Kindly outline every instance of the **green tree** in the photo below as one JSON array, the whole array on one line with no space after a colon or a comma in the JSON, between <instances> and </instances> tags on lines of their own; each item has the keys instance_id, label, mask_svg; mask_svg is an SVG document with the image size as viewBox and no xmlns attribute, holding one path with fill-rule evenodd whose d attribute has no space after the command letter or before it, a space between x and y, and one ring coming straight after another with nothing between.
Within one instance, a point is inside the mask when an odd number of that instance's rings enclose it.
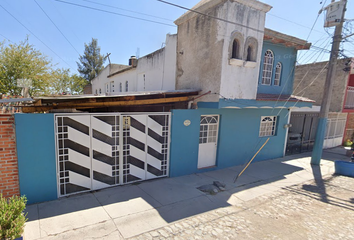
<instances>
[{"instance_id":1,"label":"green tree","mask_svg":"<svg viewBox=\"0 0 354 240\"><path fill-rule=\"evenodd\" d=\"M81 75L83 77L88 81L92 80L94 78L104 69L103 65L106 59L107 58L100 54L100 50L101 50L97 43L97 39L92 38L92 41L88 44L85 43L85 46L84 55L80 56L79 59L80 62L77 62L78 67L78 71Z\"/></svg>"},{"instance_id":2,"label":"green tree","mask_svg":"<svg viewBox=\"0 0 354 240\"><path fill-rule=\"evenodd\" d=\"M78 74L71 75L69 69L58 69L53 73L53 77L50 80L46 92L50 94L60 94L66 92L64 93L73 94L80 94L83 92L83 88L87 85L87 80L77 75Z\"/></svg>"},{"instance_id":3,"label":"green tree","mask_svg":"<svg viewBox=\"0 0 354 240\"><path fill-rule=\"evenodd\" d=\"M39 51L34 48L34 46L28 43L28 37L26 40L17 44L15 43L6 45L4 42L0 43L0 93L15 95L20 95L22 89L17 84L18 80L23 79L28 79L31 84L29 91L31 95L39 95L44 93L46 88L47 88L48 82L52 75L52 65L49 59Z\"/></svg>"}]
</instances>

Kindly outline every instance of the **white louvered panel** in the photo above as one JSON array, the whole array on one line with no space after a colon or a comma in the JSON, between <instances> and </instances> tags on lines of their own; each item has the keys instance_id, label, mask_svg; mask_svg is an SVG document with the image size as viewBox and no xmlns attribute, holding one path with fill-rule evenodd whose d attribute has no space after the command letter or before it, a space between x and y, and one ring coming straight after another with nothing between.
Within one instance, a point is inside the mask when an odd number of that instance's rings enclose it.
<instances>
[{"instance_id":1,"label":"white louvered panel","mask_svg":"<svg viewBox=\"0 0 354 240\"><path fill-rule=\"evenodd\" d=\"M113 177L112 176L112 166L103 162L99 161L95 159L93 159L92 162L92 167L93 171L95 171L105 175Z\"/></svg>"},{"instance_id":2,"label":"white louvered panel","mask_svg":"<svg viewBox=\"0 0 354 240\"><path fill-rule=\"evenodd\" d=\"M130 137L131 137L141 142L145 143L146 139L146 134L132 127L130 129Z\"/></svg>"},{"instance_id":3,"label":"white louvered panel","mask_svg":"<svg viewBox=\"0 0 354 240\"><path fill-rule=\"evenodd\" d=\"M112 157L112 146L108 144L94 138L92 138L92 146L93 150L94 150L101 153L106 155Z\"/></svg>"},{"instance_id":4,"label":"white louvered panel","mask_svg":"<svg viewBox=\"0 0 354 240\"><path fill-rule=\"evenodd\" d=\"M69 118L84 125L88 127L90 127L90 116L68 116L68 118Z\"/></svg>"},{"instance_id":5,"label":"white louvered panel","mask_svg":"<svg viewBox=\"0 0 354 240\"><path fill-rule=\"evenodd\" d=\"M161 136L162 136L162 132L163 126L162 126L154 120L149 117L148 120L148 127L155 132Z\"/></svg>"},{"instance_id":6,"label":"white louvered panel","mask_svg":"<svg viewBox=\"0 0 354 240\"><path fill-rule=\"evenodd\" d=\"M76 173L71 171L69 171L69 182L72 184L76 185L90 189L91 187L91 182L90 178L87 177Z\"/></svg>"},{"instance_id":7,"label":"white louvered panel","mask_svg":"<svg viewBox=\"0 0 354 240\"><path fill-rule=\"evenodd\" d=\"M90 169L91 167L91 162L90 157L84 155L71 149L68 149L69 161L81 166L86 167L84 168Z\"/></svg>"},{"instance_id":8,"label":"white louvered panel","mask_svg":"<svg viewBox=\"0 0 354 240\"><path fill-rule=\"evenodd\" d=\"M144 162L145 160L145 152L131 145L130 146L130 154L131 156Z\"/></svg>"},{"instance_id":9,"label":"white louvered panel","mask_svg":"<svg viewBox=\"0 0 354 240\"><path fill-rule=\"evenodd\" d=\"M77 143L86 147L90 147L90 136L83 133L69 126L68 127L68 139L72 141Z\"/></svg>"},{"instance_id":10,"label":"white louvered panel","mask_svg":"<svg viewBox=\"0 0 354 240\"><path fill-rule=\"evenodd\" d=\"M152 137L148 136L147 141L147 145L157 151L157 152L161 153L162 149L162 144L154 139Z\"/></svg>"},{"instance_id":11,"label":"white louvered panel","mask_svg":"<svg viewBox=\"0 0 354 240\"><path fill-rule=\"evenodd\" d=\"M146 125L146 120L147 116L145 115L134 115L130 117L132 118L144 125Z\"/></svg>"},{"instance_id":12,"label":"white louvered panel","mask_svg":"<svg viewBox=\"0 0 354 240\"><path fill-rule=\"evenodd\" d=\"M137 177L141 179L145 179L145 170L137 167L131 164L129 164L130 174Z\"/></svg>"},{"instance_id":13,"label":"white louvered panel","mask_svg":"<svg viewBox=\"0 0 354 240\"><path fill-rule=\"evenodd\" d=\"M147 163L155 168L159 170L161 170L161 161L158 159L148 154L147 155Z\"/></svg>"},{"instance_id":14,"label":"white louvered panel","mask_svg":"<svg viewBox=\"0 0 354 240\"><path fill-rule=\"evenodd\" d=\"M112 137L112 127L111 125L106 123L95 117L92 117L91 120L91 127L95 130L104 134L110 137Z\"/></svg>"},{"instance_id":15,"label":"white louvered panel","mask_svg":"<svg viewBox=\"0 0 354 240\"><path fill-rule=\"evenodd\" d=\"M95 190L105 188L110 187L110 185L103 183L99 181L93 180L92 183L93 190Z\"/></svg>"}]
</instances>

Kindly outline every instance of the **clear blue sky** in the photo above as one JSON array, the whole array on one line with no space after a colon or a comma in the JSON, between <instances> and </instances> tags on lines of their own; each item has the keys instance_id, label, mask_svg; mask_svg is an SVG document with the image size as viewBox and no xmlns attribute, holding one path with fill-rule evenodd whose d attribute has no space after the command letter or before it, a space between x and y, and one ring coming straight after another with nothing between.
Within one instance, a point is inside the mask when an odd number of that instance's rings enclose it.
<instances>
[{"instance_id":1,"label":"clear blue sky","mask_svg":"<svg viewBox=\"0 0 354 240\"><path fill-rule=\"evenodd\" d=\"M177 28L169 25L174 25L173 21L183 14L185 10L161 3L156 0L62 0L67 2L116 13L163 23L167 25L149 22L63 3L53 0L0 0L0 41L13 42L17 43L29 36L29 42L46 55L59 67L70 68L72 73L76 73L78 57L84 50L84 43L90 42L92 38L97 38L102 54L111 53L111 63L127 64L129 57L136 54L139 47L141 57L161 48L167 33L176 33ZM328 5L331 0L292 0L262 0L273 7L266 19L266 27L287 34L306 40L324 1ZM324 19L323 13L319 18L308 40L318 47L330 49L330 36L333 32L333 28L329 29L329 35L323 27ZM316 60L328 60L329 54L320 54L319 50L314 49L305 54L300 55L300 62L312 62ZM345 50L344 54L350 57L354 57L354 37L352 37L343 45ZM197 4L200 0L167 0L170 2L190 8ZM354 0L348 0L346 19L354 19ZM3 9L3 7L31 31L31 33ZM353 33L352 26L354 23L347 26L346 34ZM100 4L109 5L113 7L98 5ZM52 20L60 30L53 25ZM50 21L45 13L52 19ZM142 15L134 12L146 14Z\"/></svg>"}]
</instances>

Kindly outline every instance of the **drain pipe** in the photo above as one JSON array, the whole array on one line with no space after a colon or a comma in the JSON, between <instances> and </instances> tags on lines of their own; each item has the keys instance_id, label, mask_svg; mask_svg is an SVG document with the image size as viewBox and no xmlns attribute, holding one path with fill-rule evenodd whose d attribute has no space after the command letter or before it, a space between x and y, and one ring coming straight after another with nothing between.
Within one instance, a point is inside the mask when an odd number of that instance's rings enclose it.
<instances>
[{"instance_id":1,"label":"drain pipe","mask_svg":"<svg viewBox=\"0 0 354 240\"><path fill-rule=\"evenodd\" d=\"M194 100L195 100L211 93L211 91L208 91L208 92L198 96L194 98L190 101L188 103L188 109L191 109L192 107L193 102L194 104Z\"/></svg>"}]
</instances>

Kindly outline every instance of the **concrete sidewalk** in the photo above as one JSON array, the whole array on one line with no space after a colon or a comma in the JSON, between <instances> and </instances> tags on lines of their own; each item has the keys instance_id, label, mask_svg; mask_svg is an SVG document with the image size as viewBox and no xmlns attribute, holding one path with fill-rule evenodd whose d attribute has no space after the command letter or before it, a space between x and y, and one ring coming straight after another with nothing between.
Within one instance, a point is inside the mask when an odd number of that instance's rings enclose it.
<instances>
[{"instance_id":1,"label":"concrete sidewalk","mask_svg":"<svg viewBox=\"0 0 354 240\"><path fill-rule=\"evenodd\" d=\"M349 160L343 148L340 147L324 151L320 166L310 166L310 152L252 164L234 184L233 179L241 170L240 166L220 170L174 178L157 179L136 184L115 187L94 192L76 195L49 202L30 205L27 208L29 220L26 224L24 236L26 240L40 239L126 239L156 229L163 227L180 220L221 208L232 206L241 206L246 202L263 195L272 193L283 188L315 179L321 179L334 173L334 160ZM212 184L214 180L226 183L226 190L215 195L209 195L198 190L201 185Z\"/></svg>"}]
</instances>

